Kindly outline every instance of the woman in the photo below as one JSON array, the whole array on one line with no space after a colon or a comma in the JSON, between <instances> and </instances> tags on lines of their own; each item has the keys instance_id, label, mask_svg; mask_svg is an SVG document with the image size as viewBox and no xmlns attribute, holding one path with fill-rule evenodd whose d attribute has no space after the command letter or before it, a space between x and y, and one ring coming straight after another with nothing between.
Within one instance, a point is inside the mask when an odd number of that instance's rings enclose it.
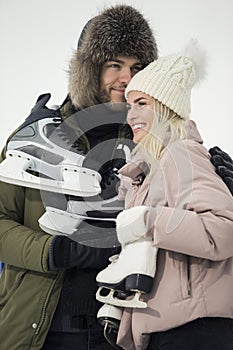
<instances>
[{"instance_id":1,"label":"woman","mask_svg":"<svg viewBox=\"0 0 233 350\"><path fill-rule=\"evenodd\" d=\"M173 55L163 57L152 63L134 77L126 88L126 96L129 107L127 120L132 129L136 145L130 162L119 171L132 186L122 184L120 194L125 193L126 209L118 215L117 222L118 239L125 247L143 239L152 240L153 246L157 249L156 268L151 292L143 294L142 300L147 303L147 308L125 308L121 320L117 342L123 349L178 350L217 349L231 350L233 345L233 300L232 296L233 282L233 203L230 191L217 175L209 161L210 156L194 123L190 118L190 100L191 90L198 77L198 70L193 58L186 55ZM135 261L147 258L138 254L127 261L132 265Z\"/></svg>"}]
</instances>

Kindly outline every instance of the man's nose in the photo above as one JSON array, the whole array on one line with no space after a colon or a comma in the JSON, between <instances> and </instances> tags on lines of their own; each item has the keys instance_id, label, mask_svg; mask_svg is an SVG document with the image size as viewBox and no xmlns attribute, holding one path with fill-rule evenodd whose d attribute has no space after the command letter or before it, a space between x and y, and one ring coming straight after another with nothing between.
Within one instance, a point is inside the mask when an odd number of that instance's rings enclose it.
<instances>
[{"instance_id":1,"label":"man's nose","mask_svg":"<svg viewBox=\"0 0 233 350\"><path fill-rule=\"evenodd\" d=\"M126 67L122 69L120 73L119 81L122 83L127 85L130 81L132 78L132 73L130 68Z\"/></svg>"}]
</instances>

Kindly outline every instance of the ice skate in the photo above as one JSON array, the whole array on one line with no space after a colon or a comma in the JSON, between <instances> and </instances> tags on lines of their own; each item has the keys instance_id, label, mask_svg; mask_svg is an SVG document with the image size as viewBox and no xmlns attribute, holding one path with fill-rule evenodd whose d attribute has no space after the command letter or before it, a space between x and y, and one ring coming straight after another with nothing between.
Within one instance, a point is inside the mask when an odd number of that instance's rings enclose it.
<instances>
[{"instance_id":1,"label":"ice skate","mask_svg":"<svg viewBox=\"0 0 233 350\"><path fill-rule=\"evenodd\" d=\"M139 299L143 293L149 293L152 289L154 276L156 269L156 262L157 248L152 245L152 241L142 238L134 242L125 245L119 255L112 257L111 264L97 275L96 280L99 288L96 294L96 297L100 302L121 307L145 308L147 307L147 303ZM131 292L130 297L122 298L122 293L127 293Z\"/></svg>"},{"instance_id":2,"label":"ice skate","mask_svg":"<svg viewBox=\"0 0 233 350\"><path fill-rule=\"evenodd\" d=\"M96 221L94 220L103 221L108 221L115 222L117 219L111 216L109 217L107 212L105 216L102 212L99 217L97 216L90 216L86 213L77 214L70 212L68 207L66 211L52 207L46 207L45 213L40 217L38 221L41 228L46 232L52 235L57 235L59 231L61 233L59 234L72 235L83 220L89 220ZM120 212L118 211L116 215ZM69 202L68 205L69 208Z\"/></svg>"},{"instance_id":3,"label":"ice skate","mask_svg":"<svg viewBox=\"0 0 233 350\"><path fill-rule=\"evenodd\" d=\"M117 159L112 161L112 169L102 174L102 179L100 184L101 188L101 193L97 195L88 197L74 196L68 196L66 208L58 208L59 203L56 203L56 207L53 207L51 201L50 205L46 205L46 210L39 220L40 227L46 232L50 234L58 234L59 231L62 234L69 235L73 234L83 220L98 221L106 221L115 223L117 215L124 209L124 201L118 200L118 188L120 180L120 177L117 171L125 162L125 157L122 150L123 145L118 145L120 153Z\"/></svg>"},{"instance_id":4,"label":"ice skate","mask_svg":"<svg viewBox=\"0 0 233 350\"><path fill-rule=\"evenodd\" d=\"M39 218L38 222L40 227L43 231L52 235L71 235L77 228L82 221L82 216L77 215L63 210L52 207L46 207L46 210L44 214Z\"/></svg>"},{"instance_id":5,"label":"ice skate","mask_svg":"<svg viewBox=\"0 0 233 350\"><path fill-rule=\"evenodd\" d=\"M85 157L77 152L69 143L65 142L59 133L61 121L60 117L48 117L34 121L26 120L9 142L7 146L6 158L0 165L0 180L12 184L65 194L87 196L98 195L101 191L100 183L101 177L97 171L84 167L83 164Z\"/></svg>"},{"instance_id":6,"label":"ice skate","mask_svg":"<svg viewBox=\"0 0 233 350\"><path fill-rule=\"evenodd\" d=\"M104 326L104 335L107 341L114 347L119 348L116 344L116 343L118 332L119 327L122 315L122 308L118 307L112 305L104 304L99 310L97 314L97 321L100 325Z\"/></svg>"},{"instance_id":7,"label":"ice skate","mask_svg":"<svg viewBox=\"0 0 233 350\"><path fill-rule=\"evenodd\" d=\"M83 220L100 221L110 221L115 223L117 215L124 209L124 202L117 199L117 185L119 182L119 178L115 173L110 174L112 179L108 179L108 184L104 184L104 190L102 184L104 180L103 178L101 182L102 191L100 195L88 197L78 197L70 196L67 202L67 207L65 211L51 206L46 206L46 211L39 219L39 224L43 231L53 235L59 233L67 235L72 235Z\"/></svg>"}]
</instances>

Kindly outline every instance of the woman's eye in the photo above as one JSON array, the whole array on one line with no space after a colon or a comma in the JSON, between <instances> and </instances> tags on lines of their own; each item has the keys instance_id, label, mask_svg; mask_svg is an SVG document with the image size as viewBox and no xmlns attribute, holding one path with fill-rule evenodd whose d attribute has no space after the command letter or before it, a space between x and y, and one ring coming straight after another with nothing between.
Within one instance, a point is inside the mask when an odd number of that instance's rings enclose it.
<instances>
[{"instance_id":1,"label":"woman's eye","mask_svg":"<svg viewBox=\"0 0 233 350\"><path fill-rule=\"evenodd\" d=\"M129 111L132 107L130 104L126 103L126 109Z\"/></svg>"},{"instance_id":2,"label":"woman's eye","mask_svg":"<svg viewBox=\"0 0 233 350\"><path fill-rule=\"evenodd\" d=\"M145 106L146 104L146 102L144 102L140 101L139 103L138 101L138 106L141 107Z\"/></svg>"}]
</instances>

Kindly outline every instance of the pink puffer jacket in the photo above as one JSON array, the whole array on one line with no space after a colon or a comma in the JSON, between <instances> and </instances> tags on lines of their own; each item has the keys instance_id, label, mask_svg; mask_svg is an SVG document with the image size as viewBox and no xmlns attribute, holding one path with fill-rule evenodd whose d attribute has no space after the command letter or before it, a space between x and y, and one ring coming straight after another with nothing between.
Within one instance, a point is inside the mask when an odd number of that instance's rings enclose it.
<instances>
[{"instance_id":1,"label":"pink puffer jacket","mask_svg":"<svg viewBox=\"0 0 233 350\"><path fill-rule=\"evenodd\" d=\"M145 349L149 341L149 334L153 332L167 330L178 326L200 317L233 317L233 199L228 189L220 177L216 174L208 152L202 144L202 140L193 121L186 121L187 140L176 142L166 150L159 164L159 168L150 180L146 177L141 185L132 185L132 181L145 167L144 163L135 158L119 171L128 183L130 178L131 185L124 187L124 180L119 193L120 198L124 192L127 208L137 205L149 205L149 214L147 219L148 235L152 233L155 246L159 248L158 252L156 273L152 293L142 296L148 303L147 309L125 309L123 315L118 335L118 343L123 349L134 350Z\"/></svg>"}]
</instances>

